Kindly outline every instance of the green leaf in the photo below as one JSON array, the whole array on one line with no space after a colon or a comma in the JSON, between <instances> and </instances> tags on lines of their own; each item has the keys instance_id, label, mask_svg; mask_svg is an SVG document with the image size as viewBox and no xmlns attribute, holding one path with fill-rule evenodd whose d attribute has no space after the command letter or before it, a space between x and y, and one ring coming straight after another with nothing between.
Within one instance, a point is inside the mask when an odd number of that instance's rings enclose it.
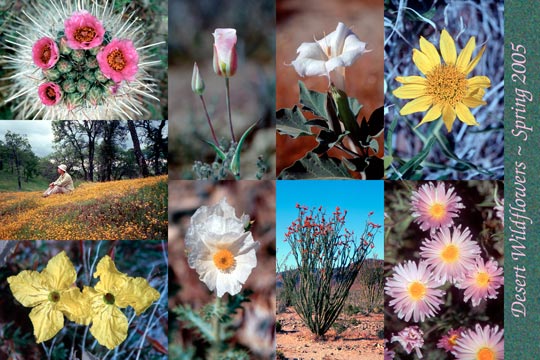
<instances>
[{"instance_id":1,"label":"green leaf","mask_svg":"<svg viewBox=\"0 0 540 360\"><path fill-rule=\"evenodd\" d=\"M242 136L239 141L234 155L230 165L230 169L237 180L241 179L240 178L240 156L242 147L245 140L250 133L255 127L258 123L255 123L246 130Z\"/></svg>"},{"instance_id":2,"label":"green leaf","mask_svg":"<svg viewBox=\"0 0 540 360\"><path fill-rule=\"evenodd\" d=\"M277 179L350 179L352 178L343 164L337 159L329 157L326 155L319 157L313 152L308 152L303 158L297 161L291 166L283 170Z\"/></svg>"},{"instance_id":3,"label":"green leaf","mask_svg":"<svg viewBox=\"0 0 540 360\"><path fill-rule=\"evenodd\" d=\"M357 99L352 97L348 97L349 107L353 114L355 118L357 118L359 113L363 106L363 105L359 103Z\"/></svg>"},{"instance_id":4,"label":"green leaf","mask_svg":"<svg viewBox=\"0 0 540 360\"><path fill-rule=\"evenodd\" d=\"M300 96L300 102L303 106L303 110L309 111L318 116L328 120L329 118L326 108L326 93L321 93L307 89L303 82L299 80Z\"/></svg>"},{"instance_id":5,"label":"green leaf","mask_svg":"<svg viewBox=\"0 0 540 360\"><path fill-rule=\"evenodd\" d=\"M209 342L213 342L216 340L213 331L212 326L204 321L199 314L195 313L190 307L186 306L179 306L173 310L178 316L181 321L184 322L186 327L190 329L195 329Z\"/></svg>"},{"instance_id":6,"label":"green leaf","mask_svg":"<svg viewBox=\"0 0 540 360\"><path fill-rule=\"evenodd\" d=\"M355 142L359 143L363 142L360 140L364 137L354 115L349 106L349 99L346 94L342 91L332 86L331 91L332 97L337 107L337 111L339 119L343 123L346 130L350 132L350 136Z\"/></svg>"},{"instance_id":7,"label":"green leaf","mask_svg":"<svg viewBox=\"0 0 540 360\"><path fill-rule=\"evenodd\" d=\"M326 152L337 144L341 143L344 137L345 137L349 134L347 131L338 135L334 132L330 130L322 129L317 138L318 143L319 141L319 145L314 149L312 151L318 154L322 154Z\"/></svg>"},{"instance_id":8,"label":"green leaf","mask_svg":"<svg viewBox=\"0 0 540 360\"><path fill-rule=\"evenodd\" d=\"M383 157L384 163L384 168L387 169L388 169L393 161L393 156L389 155Z\"/></svg>"},{"instance_id":9,"label":"green leaf","mask_svg":"<svg viewBox=\"0 0 540 360\"><path fill-rule=\"evenodd\" d=\"M226 158L226 154L218 147L213 143L209 141L205 140L204 141L213 148L216 153L217 156L222 160L223 160Z\"/></svg>"},{"instance_id":10,"label":"green leaf","mask_svg":"<svg viewBox=\"0 0 540 360\"><path fill-rule=\"evenodd\" d=\"M425 146L423 150L421 151L415 156L410 160L400 167L398 171L403 179L410 179L413 174L421 168L421 164L426 158L429 154L434 143L436 139L435 137L432 137Z\"/></svg>"},{"instance_id":11,"label":"green leaf","mask_svg":"<svg viewBox=\"0 0 540 360\"><path fill-rule=\"evenodd\" d=\"M307 123L307 120L297 106L295 106L291 109L286 108L284 109L279 109L276 113L276 129L280 134L287 135L291 136L293 138L297 138L300 136L315 136L311 131L310 127Z\"/></svg>"}]
</instances>

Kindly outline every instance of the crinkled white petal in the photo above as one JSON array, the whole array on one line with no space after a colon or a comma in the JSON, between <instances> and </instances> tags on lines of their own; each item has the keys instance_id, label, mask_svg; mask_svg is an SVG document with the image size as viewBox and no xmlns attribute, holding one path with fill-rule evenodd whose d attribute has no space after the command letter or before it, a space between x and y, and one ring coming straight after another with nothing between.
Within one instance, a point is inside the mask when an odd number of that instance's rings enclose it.
<instances>
[{"instance_id":1,"label":"crinkled white petal","mask_svg":"<svg viewBox=\"0 0 540 360\"><path fill-rule=\"evenodd\" d=\"M297 51L298 55L296 59L292 63L295 69L300 76L330 76L326 70L326 62L328 58L321 48L317 43L302 43Z\"/></svg>"}]
</instances>

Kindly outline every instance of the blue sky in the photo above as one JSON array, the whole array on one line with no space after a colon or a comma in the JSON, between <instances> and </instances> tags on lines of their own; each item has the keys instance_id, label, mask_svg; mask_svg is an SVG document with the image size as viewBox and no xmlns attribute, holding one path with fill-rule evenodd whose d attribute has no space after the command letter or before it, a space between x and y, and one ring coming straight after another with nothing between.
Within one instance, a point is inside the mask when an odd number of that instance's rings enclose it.
<instances>
[{"instance_id":1,"label":"blue sky","mask_svg":"<svg viewBox=\"0 0 540 360\"><path fill-rule=\"evenodd\" d=\"M373 223L384 225L384 181L332 180L309 180L303 181L295 180L288 181L277 181L276 208L276 224L277 230L276 237L278 266L290 251L290 246L284 241L288 226L298 217L297 203L304 205L309 208L323 206L327 214L333 214L337 205L343 210L348 210L345 224L347 229L354 230L355 234L362 234L369 211L375 212L370 219ZM383 259L384 253L384 234L382 226L375 237L375 247L369 257L373 257L376 253L378 259Z\"/></svg>"}]
</instances>

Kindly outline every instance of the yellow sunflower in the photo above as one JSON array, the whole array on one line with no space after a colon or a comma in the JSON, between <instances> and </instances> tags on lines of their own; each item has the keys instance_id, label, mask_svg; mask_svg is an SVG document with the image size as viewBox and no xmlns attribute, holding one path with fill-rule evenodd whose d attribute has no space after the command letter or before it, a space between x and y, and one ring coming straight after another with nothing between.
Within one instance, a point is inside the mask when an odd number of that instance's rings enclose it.
<instances>
[{"instance_id":1,"label":"yellow sunflower","mask_svg":"<svg viewBox=\"0 0 540 360\"><path fill-rule=\"evenodd\" d=\"M440 54L436 47L424 38L420 37L420 50L413 49L412 60L425 77L417 76L396 77L396 81L404 85L393 91L394 96L403 99L414 99L401 108L400 115L406 115L417 112L427 112L422 120L417 126L437 119L441 117L449 133L456 118L468 125L479 125L470 109L487 103L483 99L485 89L491 86L490 79L486 76L479 76L467 77L478 63L485 50L485 45L471 61L472 54L476 46L475 37L471 37L458 57L456 49L455 42L446 30L442 30L440 38ZM444 62L441 62L441 54Z\"/></svg>"}]
</instances>

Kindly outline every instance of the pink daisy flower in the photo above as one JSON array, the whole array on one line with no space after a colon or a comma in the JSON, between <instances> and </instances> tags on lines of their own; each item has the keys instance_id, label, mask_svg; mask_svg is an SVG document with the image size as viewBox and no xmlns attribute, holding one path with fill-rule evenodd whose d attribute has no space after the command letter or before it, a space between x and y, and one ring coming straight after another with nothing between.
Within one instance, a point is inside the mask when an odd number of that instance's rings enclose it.
<instances>
[{"instance_id":1,"label":"pink daisy flower","mask_svg":"<svg viewBox=\"0 0 540 360\"><path fill-rule=\"evenodd\" d=\"M42 84L38 87L38 94L43 104L48 106L52 106L57 104L61 100L62 96L62 92L59 85L55 83L51 82L46 83Z\"/></svg>"},{"instance_id":2,"label":"pink daisy flower","mask_svg":"<svg viewBox=\"0 0 540 360\"><path fill-rule=\"evenodd\" d=\"M461 202L461 198L454 193L454 188L450 185L447 192L445 188L444 182L438 182L436 186L432 183L428 183L421 186L418 190L413 192L411 198L414 221L418 223L420 227L423 231L432 230L442 227L447 227L453 225L453 218L457 217L460 209L465 208Z\"/></svg>"},{"instance_id":3,"label":"pink daisy flower","mask_svg":"<svg viewBox=\"0 0 540 360\"><path fill-rule=\"evenodd\" d=\"M466 272L474 267L476 258L480 255L481 251L477 242L472 240L469 229L466 227L462 233L461 226L451 228L442 228L429 240L424 241L420 249L420 254L433 272L435 278L443 283L447 280L453 283L464 277Z\"/></svg>"},{"instance_id":4,"label":"pink daisy flower","mask_svg":"<svg viewBox=\"0 0 540 360\"><path fill-rule=\"evenodd\" d=\"M73 49L90 49L100 45L103 41L105 30L101 22L95 17L85 10L78 12L74 12L71 17L65 20L64 24L65 28L65 33L67 40L68 46Z\"/></svg>"},{"instance_id":5,"label":"pink daisy flower","mask_svg":"<svg viewBox=\"0 0 540 360\"><path fill-rule=\"evenodd\" d=\"M123 80L129 81L133 81L138 70L138 54L131 40L124 40L114 39L98 53L97 58L100 69L105 76L115 82L119 82Z\"/></svg>"},{"instance_id":6,"label":"pink daisy flower","mask_svg":"<svg viewBox=\"0 0 540 360\"><path fill-rule=\"evenodd\" d=\"M441 338L437 344L438 349L439 348L444 349L448 352L452 351L457 343L457 341L461 338L462 334L465 330L462 326L456 330L452 329L450 329L448 333Z\"/></svg>"},{"instance_id":7,"label":"pink daisy flower","mask_svg":"<svg viewBox=\"0 0 540 360\"><path fill-rule=\"evenodd\" d=\"M391 341L392 342L398 341L409 355L413 350L415 350L417 357L421 359L423 357L421 351L420 353L420 348L424 345L423 332L418 326L414 325L403 329L396 335L392 336Z\"/></svg>"},{"instance_id":8,"label":"pink daisy flower","mask_svg":"<svg viewBox=\"0 0 540 360\"><path fill-rule=\"evenodd\" d=\"M421 260L418 265L412 261L408 261L394 267L394 274L391 278L387 279L385 289L386 294L393 298L388 304L393 307L399 318L408 321L413 318L414 322L423 321L427 317L435 316L443 302L442 298L444 292L436 288L441 285L433 276L432 272L427 268L427 264Z\"/></svg>"},{"instance_id":9,"label":"pink daisy flower","mask_svg":"<svg viewBox=\"0 0 540 360\"><path fill-rule=\"evenodd\" d=\"M504 360L504 341L503 337L504 333L504 329L499 330L498 326L491 327L487 324L483 329L480 324L476 324L475 330L470 330L464 331L461 338L458 339L457 343L452 352L457 360Z\"/></svg>"},{"instance_id":10,"label":"pink daisy flower","mask_svg":"<svg viewBox=\"0 0 540 360\"><path fill-rule=\"evenodd\" d=\"M57 45L54 40L48 37L42 37L33 45L32 50L32 57L35 65L43 69L49 69L53 67L57 62L59 58L59 50Z\"/></svg>"},{"instance_id":11,"label":"pink daisy flower","mask_svg":"<svg viewBox=\"0 0 540 360\"><path fill-rule=\"evenodd\" d=\"M486 262L481 257L477 257L475 265L472 269L465 274L465 278L455 286L461 289L465 289L464 296L464 301L467 302L470 298L473 306L478 306L482 300L488 299L496 299L498 294L497 289L501 287L504 283L503 270L497 263L495 260L491 259Z\"/></svg>"}]
</instances>

